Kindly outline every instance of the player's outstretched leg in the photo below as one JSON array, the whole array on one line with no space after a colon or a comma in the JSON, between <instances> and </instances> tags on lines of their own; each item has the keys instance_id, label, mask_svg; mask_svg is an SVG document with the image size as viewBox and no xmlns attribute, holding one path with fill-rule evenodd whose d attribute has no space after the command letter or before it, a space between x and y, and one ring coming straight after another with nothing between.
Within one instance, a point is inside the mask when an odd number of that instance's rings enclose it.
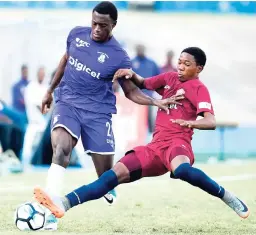
<instances>
[{"instance_id":1,"label":"player's outstretched leg","mask_svg":"<svg viewBox=\"0 0 256 235\"><path fill-rule=\"evenodd\" d=\"M35 199L40 203L50 210L57 218L63 217L66 211L75 206L82 203L92 200L98 199L102 197L107 193L118 185L125 182L129 182L130 178L130 173L127 167L122 163L118 162L111 170L107 171L100 176L97 180L90 184L80 187L63 197L64 198L52 196L42 189L40 188L35 188L34 191Z\"/></svg>"},{"instance_id":2,"label":"player's outstretched leg","mask_svg":"<svg viewBox=\"0 0 256 235\"><path fill-rule=\"evenodd\" d=\"M243 202L234 195L226 190L218 184L203 172L199 169L195 168L190 165L190 161L188 157L181 155L174 158L171 162L171 167L173 174L174 178L177 178L187 182L192 185L198 187L208 193L214 196L220 198L224 202L231 208L242 218L247 218L249 215L249 210L245 203Z\"/></svg>"}]
</instances>

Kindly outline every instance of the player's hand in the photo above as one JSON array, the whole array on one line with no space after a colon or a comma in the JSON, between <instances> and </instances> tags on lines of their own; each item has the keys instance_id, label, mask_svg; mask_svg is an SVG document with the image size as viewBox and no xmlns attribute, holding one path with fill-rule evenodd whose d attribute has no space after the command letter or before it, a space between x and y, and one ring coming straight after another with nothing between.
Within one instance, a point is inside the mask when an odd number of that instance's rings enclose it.
<instances>
[{"instance_id":1,"label":"player's hand","mask_svg":"<svg viewBox=\"0 0 256 235\"><path fill-rule=\"evenodd\" d=\"M169 105L167 105L165 100L153 100L153 105L157 106L160 110L162 110L166 111L167 114L169 114Z\"/></svg>"},{"instance_id":2,"label":"player's hand","mask_svg":"<svg viewBox=\"0 0 256 235\"><path fill-rule=\"evenodd\" d=\"M193 128L193 121L189 121L181 119L177 119L173 120L175 119L171 119L169 120L173 123L175 123L179 125L184 127Z\"/></svg>"},{"instance_id":3,"label":"player's hand","mask_svg":"<svg viewBox=\"0 0 256 235\"><path fill-rule=\"evenodd\" d=\"M119 71L118 69L114 75L112 82L113 82L119 78L125 77L127 79L131 79L133 77L134 73L134 71L130 69L119 69Z\"/></svg>"},{"instance_id":4,"label":"player's hand","mask_svg":"<svg viewBox=\"0 0 256 235\"><path fill-rule=\"evenodd\" d=\"M49 110L51 106L53 99L52 93L47 91L47 92L44 97L42 101L41 112L44 114L46 114Z\"/></svg>"},{"instance_id":5,"label":"player's hand","mask_svg":"<svg viewBox=\"0 0 256 235\"><path fill-rule=\"evenodd\" d=\"M176 95L178 94L174 95L168 98L160 100L154 100L154 105L155 105L161 109L159 110L163 110L166 111L167 114L169 114L169 105L172 104L182 105L183 104L177 101L180 100L181 100L185 98L184 95L178 95L180 94Z\"/></svg>"}]
</instances>

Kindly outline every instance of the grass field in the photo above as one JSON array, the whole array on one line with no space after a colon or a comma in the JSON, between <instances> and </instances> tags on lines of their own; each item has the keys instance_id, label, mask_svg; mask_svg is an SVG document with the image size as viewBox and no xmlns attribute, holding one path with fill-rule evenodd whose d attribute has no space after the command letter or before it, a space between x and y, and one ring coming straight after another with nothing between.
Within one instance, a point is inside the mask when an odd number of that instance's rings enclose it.
<instances>
[{"instance_id":1,"label":"grass field","mask_svg":"<svg viewBox=\"0 0 256 235\"><path fill-rule=\"evenodd\" d=\"M120 234L124 235L133 234L152 234L156 235L165 234L173 234L177 235L186 234L235 235L256 234L256 162L249 162L242 165L217 164L215 165L196 165L203 169L211 176L219 180L223 186L229 189L246 201L250 208L251 214L248 219L244 220L240 219L234 212L218 199L212 197L196 188L177 180L170 180L168 174L157 178L145 179L132 184L121 185L118 189L118 200L114 207L107 206L102 199L85 204L74 209L67 213L63 219L59 221L59 229L54 233L64 235L82 234L91 235ZM45 181L46 171L17 175L13 175L5 176L0 178L0 235L30 234L33 232L21 232L17 230L13 223L13 216L16 206L21 203L32 200L32 187L39 184L43 185ZM67 171L65 193L82 184L91 182L96 176L94 172L80 171ZM54 234L51 232L39 231L38 234ZM236 176L227 178L222 176Z\"/></svg>"}]
</instances>

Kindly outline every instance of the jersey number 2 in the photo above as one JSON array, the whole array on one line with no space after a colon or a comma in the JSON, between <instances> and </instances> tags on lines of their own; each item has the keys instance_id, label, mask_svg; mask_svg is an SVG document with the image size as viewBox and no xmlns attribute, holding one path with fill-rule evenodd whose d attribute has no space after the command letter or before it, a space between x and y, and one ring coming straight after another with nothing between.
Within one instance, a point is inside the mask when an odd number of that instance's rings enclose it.
<instances>
[{"instance_id":1,"label":"jersey number 2","mask_svg":"<svg viewBox=\"0 0 256 235\"><path fill-rule=\"evenodd\" d=\"M107 136L111 136L111 124L108 122L106 122L106 126L108 130L107 131Z\"/></svg>"}]
</instances>

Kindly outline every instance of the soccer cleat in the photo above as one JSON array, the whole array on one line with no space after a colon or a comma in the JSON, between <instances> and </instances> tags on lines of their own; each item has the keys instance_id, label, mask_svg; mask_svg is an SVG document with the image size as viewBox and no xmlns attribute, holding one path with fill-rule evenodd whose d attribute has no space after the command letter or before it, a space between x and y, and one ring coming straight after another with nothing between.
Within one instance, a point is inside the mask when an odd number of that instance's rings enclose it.
<instances>
[{"instance_id":1,"label":"soccer cleat","mask_svg":"<svg viewBox=\"0 0 256 235\"><path fill-rule=\"evenodd\" d=\"M116 194L115 190L114 189L108 192L108 193L103 196L105 200L109 205L113 205L115 202L117 197Z\"/></svg>"},{"instance_id":2,"label":"soccer cleat","mask_svg":"<svg viewBox=\"0 0 256 235\"><path fill-rule=\"evenodd\" d=\"M52 197L42 189L38 187L37 186L34 190L34 194L35 200L36 200L41 204L50 210L53 215L57 218L60 218L64 216L65 212L64 206L62 202L60 197Z\"/></svg>"},{"instance_id":3,"label":"soccer cleat","mask_svg":"<svg viewBox=\"0 0 256 235\"><path fill-rule=\"evenodd\" d=\"M50 210L46 208L46 216L45 223L43 229L44 230L50 231L54 231L57 230L57 221L56 217L52 214Z\"/></svg>"},{"instance_id":4,"label":"soccer cleat","mask_svg":"<svg viewBox=\"0 0 256 235\"><path fill-rule=\"evenodd\" d=\"M222 197L222 201L223 201L232 209L242 218L244 219L248 217L250 213L248 208L245 204L244 202L243 202L235 196L229 192L227 191L226 190L223 199Z\"/></svg>"}]
</instances>

